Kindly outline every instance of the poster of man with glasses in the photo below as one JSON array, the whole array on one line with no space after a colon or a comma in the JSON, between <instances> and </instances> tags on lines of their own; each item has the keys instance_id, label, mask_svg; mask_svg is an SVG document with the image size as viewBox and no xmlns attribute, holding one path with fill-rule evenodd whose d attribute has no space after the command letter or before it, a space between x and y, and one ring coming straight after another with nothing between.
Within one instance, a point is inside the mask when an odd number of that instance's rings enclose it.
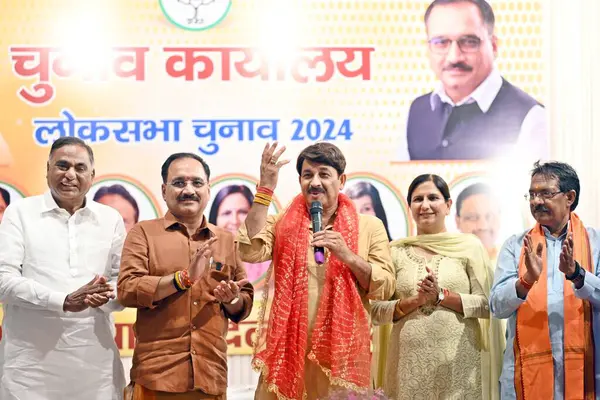
<instances>
[{"instance_id":1,"label":"poster of man with glasses","mask_svg":"<svg viewBox=\"0 0 600 400\"><path fill-rule=\"evenodd\" d=\"M495 63L498 52L498 39L495 34L495 17L491 6L484 0L435 0L428 7L424 16L427 38L429 63L439 82L433 91L417 98L411 103L406 130L406 145L401 148L400 160L485 160L502 158L523 157L532 160L547 158L549 150L547 122L544 107L535 99L503 78Z\"/></svg>"}]
</instances>

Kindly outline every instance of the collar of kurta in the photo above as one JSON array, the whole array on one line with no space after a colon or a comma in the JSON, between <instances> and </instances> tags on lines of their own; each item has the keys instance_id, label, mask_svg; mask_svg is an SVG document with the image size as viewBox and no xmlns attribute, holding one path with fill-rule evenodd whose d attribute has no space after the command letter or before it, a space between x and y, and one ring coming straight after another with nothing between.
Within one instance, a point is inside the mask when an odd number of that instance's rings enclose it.
<instances>
[{"instance_id":1,"label":"collar of kurta","mask_svg":"<svg viewBox=\"0 0 600 400\"><path fill-rule=\"evenodd\" d=\"M43 200L43 205L41 213L49 212L55 210L64 210L56 202L52 195L50 189L44 193ZM82 207L75 212L83 215L92 217L98 220L96 205L93 201L89 201L84 197L84 203Z\"/></svg>"},{"instance_id":2,"label":"collar of kurta","mask_svg":"<svg viewBox=\"0 0 600 400\"><path fill-rule=\"evenodd\" d=\"M561 232L559 236L553 236L553 235L547 227L543 226L541 226L543 232L545 237L548 239L553 240L561 240L561 241L565 239L568 231L569 231L570 227L570 220L569 220Z\"/></svg>"},{"instance_id":3,"label":"collar of kurta","mask_svg":"<svg viewBox=\"0 0 600 400\"><path fill-rule=\"evenodd\" d=\"M209 237L216 235L215 226L209 223L203 214L201 224L198 229L194 234L195 235L205 234ZM176 227L177 228L185 226L169 211L168 211L163 219L165 231L166 230Z\"/></svg>"}]
</instances>

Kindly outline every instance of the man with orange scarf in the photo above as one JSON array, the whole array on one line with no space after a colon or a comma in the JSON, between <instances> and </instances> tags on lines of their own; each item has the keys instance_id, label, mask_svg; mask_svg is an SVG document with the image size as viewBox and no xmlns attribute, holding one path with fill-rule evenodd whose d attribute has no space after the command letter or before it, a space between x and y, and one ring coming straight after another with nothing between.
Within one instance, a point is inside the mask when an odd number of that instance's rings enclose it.
<instances>
[{"instance_id":1,"label":"man with orange scarf","mask_svg":"<svg viewBox=\"0 0 600 400\"><path fill-rule=\"evenodd\" d=\"M393 293L395 282L386 231L382 222L373 216L359 215L351 199L340 193L346 181L344 156L334 144L322 142L308 147L301 152L296 163L301 191L284 212L276 216L267 216L268 207L278 181L279 169L290 161L279 159L286 147L277 149L277 143L266 146L263 152L260 170L260 181L252 207L238 234L239 252L244 261L254 263L273 260L266 279L274 278L275 286L273 300L268 302L269 284L265 289L263 306L270 309L267 319L263 308L260 313L253 367L261 373L255 399L310 399L325 398L331 386L357 390L370 388L370 334L369 299L388 299ZM313 234L309 208L314 201L322 203L322 230ZM314 247L324 247L326 260L320 265L315 260ZM262 325L268 318L268 328L265 332Z\"/></svg>"},{"instance_id":2,"label":"man with orange scarf","mask_svg":"<svg viewBox=\"0 0 600 400\"><path fill-rule=\"evenodd\" d=\"M507 331L507 345L500 382L502 399L546 399L591 400L600 394L600 386L594 372L598 367L593 335L600 330L598 310L600 306L600 280L597 276L597 266L600 259L600 236L596 230L585 227L574 211L579 201L580 183L575 170L567 164L558 162L537 163L532 171L529 192L525 197L529 200L531 212L537 223L533 229L507 239L499 255L495 279L490 298L491 312L498 318L508 318Z\"/></svg>"}]
</instances>

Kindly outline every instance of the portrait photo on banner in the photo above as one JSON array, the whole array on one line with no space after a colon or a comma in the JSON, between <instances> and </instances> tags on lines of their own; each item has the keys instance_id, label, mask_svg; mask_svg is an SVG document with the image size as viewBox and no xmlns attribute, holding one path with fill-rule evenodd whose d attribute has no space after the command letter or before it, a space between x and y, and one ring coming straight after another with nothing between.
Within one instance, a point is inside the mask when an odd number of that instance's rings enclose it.
<instances>
[{"instance_id":1,"label":"portrait photo on banner","mask_svg":"<svg viewBox=\"0 0 600 400\"><path fill-rule=\"evenodd\" d=\"M401 73L408 82L424 81L416 95L406 91L403 95L405 127L399 149L398 161L473 160L505 159L519 155L533 159L548 158L550 149L547 115L543 102L546 95L544 83L544 67L541 61L542 26L541 9L543 2L529 1L508 2L502 1L465 2L458 4L440 4L427 9L428 1L423 1L419 27L423 49L417 50L415 59L421 57L419 67Z\"/></svg>"},{"instance_id":2,"label":"portrait photo on banner","mask_svg":"<svg viewBox=\"0 0 600 400\"><path fill-rule=\"evenodd\" d=\"M19 199L26 197L23 191L19 190L14 186L4 181L0 177L0 221L1 223L6 208L13 202Z\"/></svg>"},{"instance_id":3,"label":"portrait photo on banner","mask_svg":"<svg viewBox=\"0 0 600 400\"><path fill-rule=\"evenodd\" d=\"M206 216L209 222L234 234L235 235L240 227L245 221L254 200L254 195L256 191L256 179L240 174L229 174L215 177L211 181L211 197L206 209ZM244 263L248 278L256 288L262 287L266 273L270 265L270 261L266 261L262 263ZM275 197L269 208L269 214L276 214L281 211L281 207Z\"/></svg>"},{"instance_id":4,"label":"portrait photo on banner","mask_svg":"<svg viewBox=\"0 0 600 400\"><path fill-rule=\"evenodd\" d=\"M500 186L498 180L483 172L475 172L459 176L450 183L450 191L453 203L447 223L448 230L458 232L474 234L482 241L491 259L495 260L497 254L505 240L513 234L524 231L529 226L528 211L522 195L513 193L504 186Z\"/></svg>"},{"instance_id":5,"label":"portrait photo on banner","mask_svg":"<svg viewBox=\"0 0 600 400\"><path fill-rule=\"evenodd\" d=\"M87 195L87 198L114 208L120 213L123 218L127 232L139 221L154 219L162 216L161 208L149 189L131 177L121 176L99 176L95 181Z\"/></svg>"},{"instance_id":6,"label":"portrait photo on banner","mask_svg":"<svg viewBox=\"0 0 600 400\"><path fill-rule=\"evenodd\" d=\"M406 237L410 235L411 229L410 227L411 221L408 217L408 207L404 198L400 191L384 178L374 174L361 172L362 173L349 173L343 193L352 199L356 207L359 214L371 215L380 219L383 223L390 241Z\"/></svg>"}]
</instances>

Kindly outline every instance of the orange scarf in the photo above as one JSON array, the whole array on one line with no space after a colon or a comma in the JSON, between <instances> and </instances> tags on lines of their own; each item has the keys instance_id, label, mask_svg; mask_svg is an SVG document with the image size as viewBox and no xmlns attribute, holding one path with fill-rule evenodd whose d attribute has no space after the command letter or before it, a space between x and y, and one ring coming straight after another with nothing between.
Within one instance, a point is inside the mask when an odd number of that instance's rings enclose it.
<instances>
[{"instance_id":1,"label":"orange scarf","mask_svg":"<svg viewBox=\"0 0 600 400\"><path fill-rule=\"evenodd\" d=\"M543 247L543 269L538 281L529 292L525 301L517 311L515 340L514 344L515 366L515 386L517 399L551 399L554 395L554 379L553 360L549 332L547 300L548 296L547 279L547 262L546 241L542 227L538 224L530 231L534 252L540 242ZM593 343L591 306L588 301L583 301L575 297L574 291L570 282L565 280L564 289L564 342L565 400L595 399L594 347ZM574 258L588 273L593 271L588 233L576 214L571 213L569 231L573 236L574 250ZM525 259L525 250L523 246L519 263L519 272L521 277L526 272Z\"/></svg>"},{"instance_id":2,"label":"orange scarf","mask_svg":"<svg viewBox=\"0 0 600 400\"><path fill-rule=\"evenodd\" d=\"M306 358L319 365L330 380L331 384L356 389L367 389L370 381L370 323L358 292L355 278L350 269L333 255L329 254L324 287L317 313L316 321L312 335L312 344L307 356L308 334L308 284L307 257L309 249L309 215L304 197L299 195L293 201L275 228L275 240L273 254L275 281L275 291L271 315L268 326L266 348L256 354L253 363L254 367L261 370L268 390L277 394L279 399L302 399L305 392L304 372ZM352 201L341 193L338 199L338 207L333 229L341 233L351 251L358 253L358 215Z\"/></svg>"}]
</instances>

